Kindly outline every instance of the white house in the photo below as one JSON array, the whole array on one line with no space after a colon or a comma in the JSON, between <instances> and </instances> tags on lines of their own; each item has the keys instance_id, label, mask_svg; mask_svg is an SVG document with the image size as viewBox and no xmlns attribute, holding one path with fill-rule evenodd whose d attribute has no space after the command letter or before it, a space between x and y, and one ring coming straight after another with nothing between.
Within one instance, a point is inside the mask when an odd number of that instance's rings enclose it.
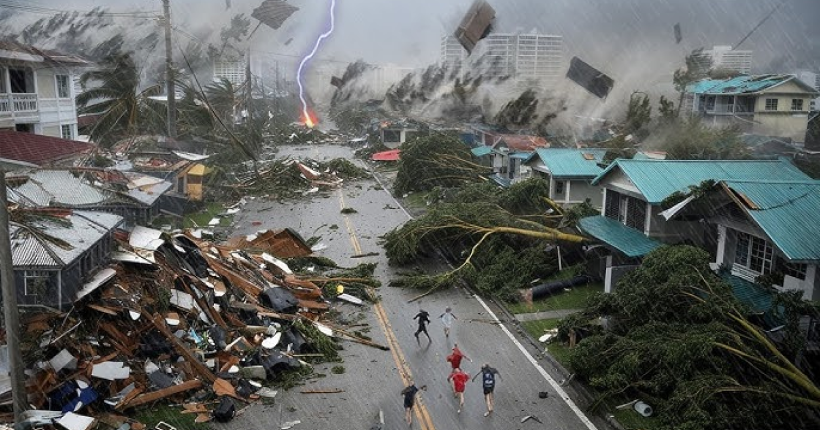
<instances>
[{"instance_id":1,"label":"white house","mask_svg":"<svg viewBox=\"0 0 820 430\"><path fill-rule=\"evenodd\" d=\"M0 44L0 129L8 129L70 139L77 138L77 114L75 100L74 78L81 68L90 66L90 63L77 57L69 56L3 40Z\"/></svg>"}]
</instances>

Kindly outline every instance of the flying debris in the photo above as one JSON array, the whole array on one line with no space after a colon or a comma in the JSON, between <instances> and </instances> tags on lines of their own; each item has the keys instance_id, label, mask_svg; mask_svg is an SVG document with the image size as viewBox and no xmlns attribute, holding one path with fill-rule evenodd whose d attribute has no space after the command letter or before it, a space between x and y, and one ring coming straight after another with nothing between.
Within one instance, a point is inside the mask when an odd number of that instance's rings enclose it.
<instances>
[{"instance_id":1,"label":"flying debris","mask_svg":"<svg viewBox=\"0 0 820 430\"><path fill-rule=\"evenodd\" d=\"M330 81L331 85L337 88L341 88L344 85L345 81L341 78L334 76L332 76Z\"/></svg>"},{"instance_id":2,"label":"flying debris","mask_svg":"<svg viewBox=\"0 0 820 430\"><path fill-rule=\"evenodd\" d=\"M251 16L274 29L279 29L286 19L299 9L299 8L288 3L283 0L264 0L260 6L253 10Z\"/></svg>"},{"instance_id":3,"label":"flying debris","mask_svg":"<svg viewBox=\"0 0 820 430\"><path fill-rule=\"evenodd\" d=\"M495 17L495 11L485 0L476 0L472 5L456 30L454 35L469 54L471 53L478 41L484 38L490 33L493 21Z\"/></svg>"},{"instance_id":4,"label":"flying debris","mask_svg":"<svg viewBox=\"0 0 820 430\"><path fill-rule=\"evenodd\" d=\"M229 9L230 9L231 5L231 0L226 0L226 10Z\"/></svg>"},{"instance_id":5,"label":"flying debris","mask_svg":"<svg viewBox=\"0 0 820 430\"><path fill-rule=\"evenodd\" d=\"M679 44L682 40L682 36L680 23L676 23L674 26L674 34L676 42L676 44Z\"/></svg>"},{"instance_id":6,"label":"flying debris","mask_svg":"<svg viewBox=\"0 0 820 430\"><path fill-rule=\"evenodd\" d=\"M577 57L572 57L566 77L570 79L590 92L600 98L605 98L611 90L614 85L614 80L608 76L594 68Z\"/></svg>"},{"instance_id":7,"label":"flying debris","mask_svg":"<svg viewBox=\"0 0 820 430\"><path fill-rule=\"evenodd\" d=\"M292 36L291 38L290 38L283 44L286 46L290 44L293 40Z\"/></svg>"}]
</instances>

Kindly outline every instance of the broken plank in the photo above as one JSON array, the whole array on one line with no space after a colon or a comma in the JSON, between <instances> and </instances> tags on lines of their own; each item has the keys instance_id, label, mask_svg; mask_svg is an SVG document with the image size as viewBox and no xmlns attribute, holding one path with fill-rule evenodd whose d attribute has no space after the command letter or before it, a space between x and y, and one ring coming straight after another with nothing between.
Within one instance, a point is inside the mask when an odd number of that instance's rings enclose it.
<instances>
[{"instance_id":1,"label":"broken plank","mask_svg":"<svg viewBox=\"0 0 820 430\"><path fill-rule=\"evenodd\" d=\"M180 393L194 389L202 388L202 382L195 379L186 381L181 384L172 386L167 388L140 395L128 403L126 407L130 408L146 404Z\"/></svg>"},{"instance_id":2,"label":"broken plank","mask_svg":"<svg viewBox=\"0 0 820 430\"><path fill-rule=\"evenodd\" d=\"M86 306L92 309L109 315L116 316L119 314L116 310L94 304L87 304Z\"/></svg>"},{"instance_id":3,"label":"broken plank","mask_svg":"<svg viewBox=\"0 0 820 430\"><path fill-rule=\"evenodd\" d=\"M338 388L333 388L335 389L321 389L305 390L301 390L300 393L305 394L329 394L342 393L346 391Z\"/></svg>"},{"instance_id":4,"label":"broken plank","mask_svg":"<svg viewBox=\"0 0 820 430\"><path fill-rule=\"evenodd\" d=\"M151 321L154 325L169 341L177 352L184 357L187 362L191 365L196 373L201 377L211 383L215 382L217 379L216 375L195 357L190 351L167 327L163 316L155 313Z\"/></svg>"}]
</instances>

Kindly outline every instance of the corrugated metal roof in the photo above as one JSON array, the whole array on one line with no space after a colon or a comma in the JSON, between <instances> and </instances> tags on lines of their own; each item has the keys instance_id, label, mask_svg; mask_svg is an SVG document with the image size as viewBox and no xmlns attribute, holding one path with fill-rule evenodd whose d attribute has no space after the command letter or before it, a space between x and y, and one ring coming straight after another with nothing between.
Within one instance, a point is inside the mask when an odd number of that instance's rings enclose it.
<instances>
[{"instance_id":1,"label":"corrugated metal roof","mask_svg":"<svg viewBox=\"0 0 820 430\"><path fill-rule=\"evenodd\" d=\"M615 220L600 215L584 218L578 221L578 228L584 233L600 241L624 254L629 257L639 257L645 255L658 247L662 245L662 243L646 236L641 232L625 225Z\"/></svg>"},{"instance_id":2,"label":"corrugated metal roof","mask_svg":"<svg viewBox=\"0 0 820 430\"><path fill-rule=\"evenodd\" d=\"M725 181L724 185L736 195L742 203L742 207L766 234L774 245L790 259L799 261L820 260L820 197L820 181L800 181L790 182L768 181Z\"/></svg>"},{"instance_id":3,"label":"corrugated metal roof","mask_svg":"<svg viewBox=\"0 0 820 430\"><path fill-rule=\"evenodd\" d=\"M43 206L54 204L69 206L80 206L100 204L108 199L110 194L104 192L82 180L67 170L34 170L26 173L29 178L27 182L15 188L16 192Z\"/></svg>"},{"instance_id":4,"label":"corrugated metal roof","mask_svg":"<svg viewBox=\"0 0 820 430\"><path fill-rule=\"evenodd\" d=\"M782 320L778 315L780 310L773 309L773 294L770 289L722 271L719 275L723 280L729 284L736 299L745 305L754 313L763 314L763 320L767 327L773 327L782 324Z\"/></svg>"},{"instance_id":5,"label":"corrugated metal roof","mask_svg":"<svg viewBox=\"0 0 820 430\"><path fill-rule=\"evenodd\" d=\"M602 162L607 150L600 148L538 148L536 152L544 164L550 171L553 176L557 178L594 178L604 170L597 164Z\"/></svg>"},{"instance_id":6,"label":"corrugated metal roof","mask_svg":"<svg viewBox=\"0 0 820 430\"><path fill-rule=\"evenodd\" d=\"M717 80L707 79L696 82L687 87L687 91L691 93L701 94L724 95L747 94L753 94L776 86L787 82L792 81L805 88L807 92L817 92L813 88L809 87L804 83L792 75L772 74L766 75L742 75L722 80Z\"/></svg>"},{"instance_id":7,"label":"corrugated metal roof","mask_svg":"<svg viewBox=\"0 0 820 430\"><path fill-rule=\"evenodd\" d=\"M592 183L597 184L613 170L620 169L638 189L649 204L658 204L675 191L687 192L689 186L695 186L706 180L728 180L801 181L812 179L786 160L637 160L619 159L608 166Z\"/></svg>"},{"instance_id":8,"label":"corrugated metal roof","mask_svg":"<svg viewBox=\"0 0 820 430\"><path fill-rule=\"evenodd\" d=\"M480 147L473 148L472 147L471 152L475 157L480 157L488 155L493 152L493 151L492 147L488 146L478 146Z\"/></svg>"},{"instance_id":9,"label":"corrugated metal roof","mask_svg":"<svg viewBox=\"0 0 820 430\"><path fill-rule=\"evenodd\" d=\"M162 181L154 184L132 189L128 191L128 195L141 203L151 206L167 191L173 187L173 183L166 181Z\"/></svg>"},{"instance_id":10,"label":"corrugated metal roof","mask_svg":"<svg viewBox=\"0 0 820 430\"><path fill-rule=\"evenodd\" d=\"M41 221L32 225L48 235L63 240L70 245L72 249L63 249L44 240L31 235L29 231L17 224L10 225L10 235L12 246L12 258L14 266L41 266L60 267L68 265L122 221L122 217L104 212L75 211L67 219L72 225L64 226L53 222Z\"/></svg>"}]
</instances>

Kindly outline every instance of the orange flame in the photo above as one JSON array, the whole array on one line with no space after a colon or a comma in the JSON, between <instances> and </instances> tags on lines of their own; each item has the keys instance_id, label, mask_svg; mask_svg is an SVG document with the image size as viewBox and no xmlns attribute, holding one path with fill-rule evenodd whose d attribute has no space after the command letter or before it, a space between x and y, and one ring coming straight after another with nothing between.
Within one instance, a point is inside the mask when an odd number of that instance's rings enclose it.
<instances>
[{"instance_id":1,"label":"orange flame","mask_svg":"<svg viewBox=\"0 0 820 430\"><path fill-rule=\"evenodd\" d=\"M301 121L305 126L309 128L313 128L319 122L316 113L310 109L306 110L307 115L303 112L301 116Z\"/></svg>"}]
</instances>

